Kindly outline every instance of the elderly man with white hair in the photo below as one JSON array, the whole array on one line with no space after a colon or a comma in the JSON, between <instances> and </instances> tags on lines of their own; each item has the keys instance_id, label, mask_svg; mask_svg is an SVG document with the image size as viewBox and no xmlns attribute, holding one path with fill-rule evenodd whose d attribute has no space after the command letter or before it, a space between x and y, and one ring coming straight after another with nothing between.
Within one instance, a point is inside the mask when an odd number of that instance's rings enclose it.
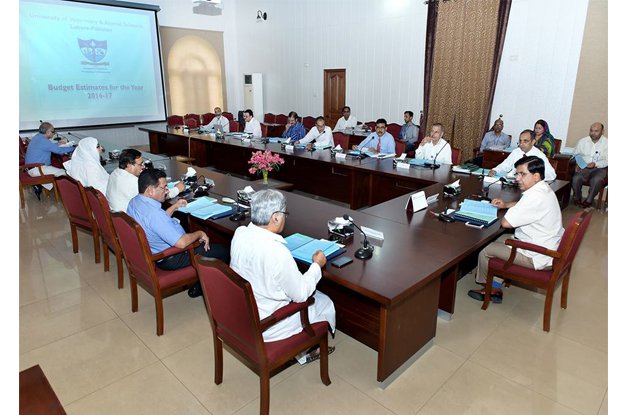
<instances>
[{"instance_id":1,"label":"elderly man with white hair","mask_svg":"<svg viewBox=\"0 0 625 415\"><path fill-rule=\"evenodd\" d=\"M304 274L300 272L295 261L286 245L286 241L280 234L284 228L287 215L286 200L283 194L273 189L268 189L254 193L251 202L251 223L245 227L239 227L234 234L231 246L231 268L245 279L251 283L261 319L270 315L280 308L292 302L303 302L314 293L315 302L308 309L310 323L328 321L333 334L335 330L336 320L334 305L328 296L316 290L316 286L322 276L321 268L326 265L326 257L322 251L316 251L312 258L313 262ZM275 341L285 339L299 333L303 330L299 314L296 314L272 326L262 333L265 341ZM320 352L316 350L298 357L300 365L318 358Z\"/></svg>"}]
</instances>

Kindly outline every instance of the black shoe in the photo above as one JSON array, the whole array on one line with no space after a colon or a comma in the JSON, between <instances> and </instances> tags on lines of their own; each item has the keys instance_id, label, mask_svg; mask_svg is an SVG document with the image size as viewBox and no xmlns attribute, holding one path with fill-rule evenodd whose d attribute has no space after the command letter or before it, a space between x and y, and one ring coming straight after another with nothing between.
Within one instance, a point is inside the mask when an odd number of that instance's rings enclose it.
<instances>
[{"instance_id":1,"label":"black shoe","mask_svg":"<svg viewBox=\"0 0 625 415\"><path fill-rule=\"evenodd\" d=\"M485 292L482 288L481 290L477 289L475 290L471 290L468 292L468 296L472 298L481 302L484 302ZM503 293L499 290L497 291L492 291L491 294L491 301L494 303L498 304L502 302L503 298Z\"/></svg>"},{"instance_id":2,"label":"black shoe","mask_svg":"<svg viewBox=\"0 0 625 415\"><path fill-rule=\"evenodd\" d=\"M198 282L189 289L188 292L189 297L194 298L198 297L203 295L200 283Z\"/></svg>"},{"instance_id":3,"label":"black shoe","mask_svg":"<svg viewBox=\"0 0 625 415\"><path fill-rule=\"evenodd\" d=\"M43 190L43 189L41 185L36 185L32 187L35 194L38 200L41 200L41 194Z\"/></svg>"}]
</instances>

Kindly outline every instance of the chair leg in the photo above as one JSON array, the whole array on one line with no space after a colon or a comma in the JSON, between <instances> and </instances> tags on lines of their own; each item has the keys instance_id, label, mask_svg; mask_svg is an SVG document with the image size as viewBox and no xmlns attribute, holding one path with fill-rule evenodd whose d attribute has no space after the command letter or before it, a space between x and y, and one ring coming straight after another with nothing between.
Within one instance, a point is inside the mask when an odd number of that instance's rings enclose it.
<instances>
[{"instance_id":1,"label":"chair leg","mask_svg":"<svg viewBox=\"0 0 625 415\"><path fill-rule=\"evenodd\" d=\"M568 288L570 276L570 269L565 275L562 282L561 303L561 307L562 309L566 309L567 307L568 293Z\"/></svg>"},{"instance_id":2,"label":"chair leg","mask_svg":"<svg viewBox=\"0 0 625 415\"><path fill-rule=\"evenodd\" d=\"M320 344L320 376L323 384L327 386L331 384L331 381L329 377L328 364L329 357L328 356L328 339L327 332Z\"/></svg>"},{"instance_id":3,"label":"chair leg","mask_svg":"<svg viewBox=\"0 0 625 415\"><path fill-rule=\"evenodd\" d=\"M492 272L488 271L486 278L486 284L484 288L484 292L485 292L483 304L481 308L483 309L481 310L485 310L488 308L491 298L492 284L493 280L493 276Z\"/></svg>"},{"instance_id":4,"label":"chair leg","mask_svg":"<svg viewBox=\"0 0 625 415\"><path fill-rule=\"evenodd\" d=\"M269 372L267 367L262 367L260 375L260 415L269 415L270 393L270 379Z\"/></svg>"},{"instance_id":5,"label":"chair leg","mask_svg":"<svg viewBox=\"0 0 625 415\"><path fill-rule=\"evenodd\" d=\"M92 232L93 240L94 244L95 262L97 264L101 262L100 248L99 233L95 228Z\"/></svg>"},{"instance_id":6,"label":"chair leg","mask_svg":"<svg viewBox=\"0 0 625 415\"><path fill-rule=\"evenodd\" d=\"M221 340L216 336L214 336L214 356L215 360L214 362L215 366L214 371L214 382L218 385L222 383L223 379L223 345Z\"/></svg>"},{"instance_id":7,"label":"chair leg","mask_svg":"<svg viewBox=\"0 0 625 415\"><path fill-rule=\"evenodd\" d=\"M131 308L132 312L137 312L138 310L138 299L137 284L136 279L131 274L129 277L131 289Z\"/></svg>"},{"instance_id":8,"label":"chair leg","mask_svg":"<svg viewBox=\"0 0 625 415\"><path fill-rule=\"evenodd\" d=\"M56 184L53 184L54 196L55 196L55 200L57 203L60 199L58 192L58 190Z\"/></svg>"},{"instance_id":9,"label":"chair leg","mask_svg":"<svg viewBox=\"0 0 625 415\"><path fill-rule=\"evenodd\" d=\"M162 298L155 296L156 315L157 321L157 336L161 336L164 332L164 324L163 307L163 303Z\"/></svg>"},{"instance_id":10,"label":"chair leg","mask_svg":"<svg viewBox=\"0 0 625 415\"><path fill-rule=\"evenodd\" d=\"M70 225L72 240L73 252L74 254L78 253L78 247L79 249L78 243L77 230L76 226L72 223L70 221Z\"/></svg>"},{"instance_id":11,"label":"chair leg","mask_svg":"<svg viewBox=\"0 0 625 415\"><path fill-rule=\"evenodd\" d=\"M546 333L550 331L550 321L552 305L553 299L554 287L550 285L547 289L546 297L545 301L543 321L543 329Z\"/></svg>"},{"instance_id":12,"label":"chair leg","mask_svg":"<svg viewBox=\"0 0 625 415\"><path fill-rule=\"evenodd\" d=\"M124 284L124 278L123 263L122 256L121 252L116 252L115 255L116 255L116 259L118 274L118 289L122 289Z\"/></svg>"},{"instance_id":13,"label":"chair leg","mask_svg":"<svg viewBox=\"0 0 625 415\"><path fill-rule=\"evenodd\" d=\"M110 270L110 259L109 257L110 255L108 247L105 241L103 236L102 235L101 242L103 250L104 267L104 271L107 272Z\"/></svg>"},{"instance_id":14,"label":"chair leg","mask_svg":"<svg viewBox=\"0 0 625 415\"><path fill-rule=\"evenodd\" d=\"M22 186L20 181L19 189L21 205L22 210L25 206L25 199L23 187Z\"/></svg>"}]
</instances>

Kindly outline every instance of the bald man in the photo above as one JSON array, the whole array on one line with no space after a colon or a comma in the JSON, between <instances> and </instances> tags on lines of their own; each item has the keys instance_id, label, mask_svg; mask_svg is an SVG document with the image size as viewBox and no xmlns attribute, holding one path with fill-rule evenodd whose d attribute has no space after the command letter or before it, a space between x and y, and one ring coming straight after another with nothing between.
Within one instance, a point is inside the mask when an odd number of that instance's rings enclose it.
<instances>
[{"instance_id":1,"label":"bald man","mask_svg":"<svg viewBox=\"0 0 625 415\"><path fill-rule=\"evenodd\" d=\"M215 130L217 125L221 125L223 129L223 132L229 132L229 121L226 117L222 115L222 111L220 107L215 107L214 112L215 116L207 126L208 130L212 129L213 131Z\"/></svg>"},{"instance_id":2,"label":"bald man","mask_svg":"<svg viewBox=\"0 0 625 415\"><path fill-rule=\"evenodd\" d=\"M592 206L593 201L600 189L604 180L607 175L608 157L608 139L603 134L604 127L602 123L597 122L590 125L589 136L582 138L576 146L574 154L582 157L587 164L583 169L578 165L575 173L572 179L572 184L574 195L573 203L578 206L585 208ZM587 196L582 202L582 195L581 191L582 185L587 179L591 185Z\"/></svg>"}]
</instances>

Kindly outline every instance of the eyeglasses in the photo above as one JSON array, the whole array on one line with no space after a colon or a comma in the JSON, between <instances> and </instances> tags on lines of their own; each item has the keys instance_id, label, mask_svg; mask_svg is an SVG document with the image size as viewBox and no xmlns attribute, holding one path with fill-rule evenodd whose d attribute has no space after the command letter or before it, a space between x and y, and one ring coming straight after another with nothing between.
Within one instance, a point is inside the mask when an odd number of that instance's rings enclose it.
<instances>
[{"instance_id":1,"label":"eyeglasses","mask_svg":"<svg viewBox=\"0 0 625 415\"><path fill-rule=\"evenodd\" d=\"M132 164L138 166L145 167L145 161L140 162L142 163L133 162Z\"/></svg>"},{"instance_id":2,"label":"eyeglasses","mask_svg":"<svg viewBox=\"0 0 625 415\"><path fill-rule=\"evenodd\" d=\"M288 216L290 213L289 212L285 210L286 211L274 211L272 214L272 215L276 213L281 213L285 216Z\"/></svg>"},{"instance_id":3,"label":"eyeglasses","mask_svg":"<svg viewBox=\"0 0 625 415\"><path fill-rule=\"evenodd\" d=\"M524 177L530 174L529 172L516 172L515 175L515 177L519 177L519 176L523 178Z\"/></svg>"},{"instance_id":4,"label":"eyeglasses","mask_svg":"<svg viewBox=\"0 0 625 415\"><path fill-rule=\"evenodd\" d=\"M155 186L155 189L163 191L168 190L168 186L166 185L162 186Z\"/></svg>"}]
</instances>

